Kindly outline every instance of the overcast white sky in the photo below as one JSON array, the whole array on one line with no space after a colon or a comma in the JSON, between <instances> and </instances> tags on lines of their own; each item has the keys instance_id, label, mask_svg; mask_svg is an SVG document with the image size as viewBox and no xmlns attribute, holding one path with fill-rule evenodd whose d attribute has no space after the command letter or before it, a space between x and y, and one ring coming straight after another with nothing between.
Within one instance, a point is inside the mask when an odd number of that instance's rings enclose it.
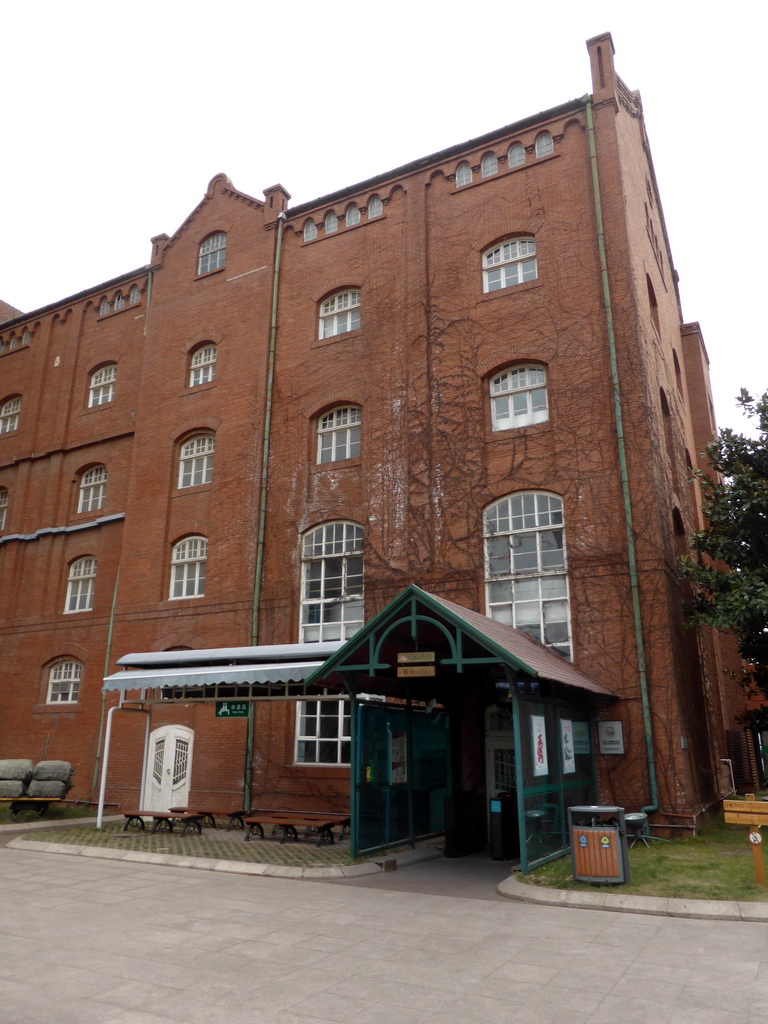
<instances>
[{"instance_id":1,"label":"overcast white sky","mask_svg":"<svg viewBox=\"0 0 768 1024\"><path fill-rule=\"evenodd\" d=\"M587 93L591 87L585 39L609 30L613 35L618 73L631 89L640 89L687 322L700 321L710 358L719 425L746 428L733 400L741 387L768 391L768 350L759 302L766 291L766 204L764 120L759 103L765 88L767 7L762 3L733 2L726 8L683 0L649 0L641 5L600 0L580 5L559 0L527 5L495 0L474 4L408 0L372 5L344 0L282 4L240 0L219 4L197 0L135 0L132 4L85 0L32 0L5 6L0 17L3 45L2 251L0 255L0 297L27 312L149 262L151 235L173 232L201 198L212 175L223 170L238 188L257 197L277 181L288 188L293 206Z\"/></svg>"}]
</instances>

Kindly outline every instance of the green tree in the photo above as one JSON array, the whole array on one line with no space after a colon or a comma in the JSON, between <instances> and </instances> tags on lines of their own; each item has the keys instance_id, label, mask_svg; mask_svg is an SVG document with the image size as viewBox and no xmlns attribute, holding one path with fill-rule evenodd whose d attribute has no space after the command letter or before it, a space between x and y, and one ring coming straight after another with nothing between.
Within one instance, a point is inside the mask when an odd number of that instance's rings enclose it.
<instances>
[{"instance_id":1,"label":"green tree","mask_svg":"<svg viewBox=\"0 0 768 1024\"><path fill-rule=\"evenodd\" d=\"M696 473L706 501L707 528L692 537L692 548L709 557L701 561L685 560L682 574L694 584L695 599L692 619L712 626L733 631L738 637L740 653L746 664L744 681L749 690L768 698L768 391L756 400L743 388L737 402L757 422L758 436L748 437L726 428L721 430L704 451L713 469L709 474Z\"/></svg>"}]
</instances>

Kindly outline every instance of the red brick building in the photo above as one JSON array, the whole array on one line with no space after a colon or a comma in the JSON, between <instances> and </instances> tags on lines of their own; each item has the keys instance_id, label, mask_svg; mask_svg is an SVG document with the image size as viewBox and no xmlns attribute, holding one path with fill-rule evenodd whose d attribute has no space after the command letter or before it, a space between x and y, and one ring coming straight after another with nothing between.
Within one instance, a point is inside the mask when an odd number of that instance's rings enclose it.
<instances>
[{"instance_id":1,"label":"red brick building","mask_svg":"<svg viewBox=\"0 0 768 1024\"><path fill-rule=\"evenodd\" d=\"M695 814L723 793L724 735L736 710L713 635L684 628L686 593L675 568L700 517L690 470L714 429L706 354L698 325L684 323L640 102L614 72L612 40L606 35L589 41L593 93L299 207L279 184L256 200L217 174L199 205L172 236L156 236L149 265L28 314L10 315L0 328L0 635L4 653L0 757L63 758L76 766L74 798L93 799L107 712L117 698L101 682L127 653L347 639L410 583L536 636L622 698L597 716L622 723L624 754L597 756L597 798L634 809L655 804L661 821ZM295 798L346 800L348 747L343 705L274 703L258 706L250 745L247 720L214 721L210 702L117 716L107 799L136 806L142 775L163 764L163 739L181 739L191 799L237 804L249 777L253 803Z\"/></svg>"}]
</instances>

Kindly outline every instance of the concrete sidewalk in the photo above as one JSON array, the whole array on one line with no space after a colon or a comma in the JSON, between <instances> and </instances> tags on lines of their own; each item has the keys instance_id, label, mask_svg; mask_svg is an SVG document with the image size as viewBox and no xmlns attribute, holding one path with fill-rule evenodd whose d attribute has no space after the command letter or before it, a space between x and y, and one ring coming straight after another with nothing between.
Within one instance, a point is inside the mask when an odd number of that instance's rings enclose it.
<instances>
[{"instance_id":1,"label":"concrete sidewalk","mask_svg":"<svg viewBox=\"0 0 768 1024\"><path fill-rule=\"evenodd\" d=\"M361 883L301 881L71 856L47 855L9 848L1 849L2 923L0 938L0 1023L7 1024L359 1024L612 1024L616 1021L672 1024L768 1024L768 926L762 923L718 922L540 906L514 902L366 888Z\"/></svg>"}]
</instances>

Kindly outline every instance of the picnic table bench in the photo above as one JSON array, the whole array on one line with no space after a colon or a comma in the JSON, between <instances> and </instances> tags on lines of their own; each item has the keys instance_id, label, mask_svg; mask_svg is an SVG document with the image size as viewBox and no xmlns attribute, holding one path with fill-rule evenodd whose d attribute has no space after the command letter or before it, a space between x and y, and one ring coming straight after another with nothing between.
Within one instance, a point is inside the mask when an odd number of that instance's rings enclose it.
<instances>
[{"instance_id":1,"label":"picnic table bench","mask_svg":"<svg viewBox=\"0 0 768 1024\"><path fill-rule=\"evenodd\" d=\"M23 810L34 810L43 815L47 810L49 804L54 803L61 802L63 798L57 797L32 797L22 796L20 797L0 797L0 802L10 804L11 813L15 814Z\"/></svg>"},{"instance_id":2,"label":"picnic table bench","mask_svg":"<svg viewBox=\"0 0 768 1024\"><path fill-rule=\"evenodd\" d=\"M145 831L144 818L152 818L153 823L149 834L153 834L159 831L173 832L175 824L181 825L180 835L185 835L190 829L196 834L200 835L202 830L202 823L205 816L201 813L182 811L173 811L163 812L138 810L123 813L125 820L122 831L135 828Z\"/></svg>"},{"instance_id":3,"label":"picnic table bench","mask_svg":"<svg viewBox=\"0 0 768 1024\"><path fill-rule=\"evenodd\" d=\"M289 837L299 841L298 829L304 829L305 837L313 832L317 834L317 846L334 842L333 828L340 828L342 837L350 825L349 815L327 812L255 811L243 819L247 829L244 839L250 842L255 831L260 838L264 838L264 825L273 825L273 832L279 831L281 835L280 844L284 843Z\"/></svg>"}]
</instances>

